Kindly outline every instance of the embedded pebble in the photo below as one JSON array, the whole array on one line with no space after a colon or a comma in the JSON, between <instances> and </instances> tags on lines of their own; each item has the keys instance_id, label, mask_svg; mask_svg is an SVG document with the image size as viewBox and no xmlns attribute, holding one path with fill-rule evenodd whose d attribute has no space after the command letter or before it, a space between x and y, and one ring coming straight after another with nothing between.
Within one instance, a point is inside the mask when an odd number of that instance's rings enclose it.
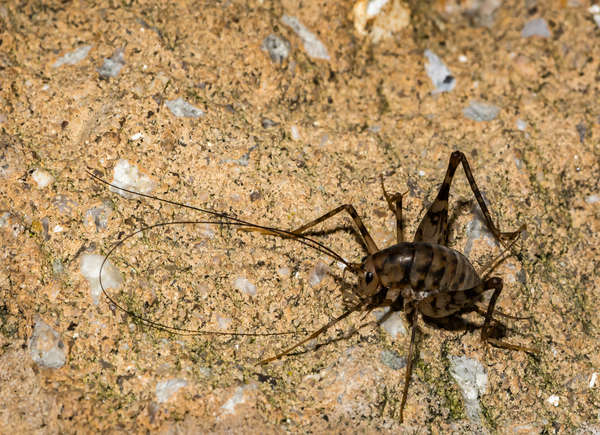
<instances>
[{"instance_id":1,"label":"embedded pebble","mask_svg":"<svg viewBox=\"0 0 600 435\"><path fill-rule=\"evenodd\" d=\"M92 47L91 45L82 46L71 52L66 54L55 61L52 68L57 68L65 64L72 65L76 64L87 56L89 52Z\"/></svg>"},{"instance_id":2,"label":"embedded pebble","mask_svg":"<svg viewBox=\"0 0 600 435\"><path fill-rule=\"evenodd\" d=\"M443 61L434 53L431 50L427 49L424 54L428 61L425 65L426 72L436 89L432 90L432 94L434 94L451 91L455 87L456 81Z\"/></svg>"},{"instance_id":3,"label":"embedded pebble","mask_svg":"<svg viewBox=\"0 0 600 435\"><path fill-rule=\"evenodd\" d=\"M187 117L198 118L204 115L204 112L184 100L181 97L174 100L170 100L165 102L166 105L172 113L174 115L177 117Z\"/></svg>"},{"instance_id":4,"label":"embedded pebble","mask_svg":"<svg viewBox=\"0 0 600 435\"><path fill-rule=\"evenodd\" d=\"M590 379L589 383L589 387L590 389L594 388L595 385L597 380L598 374L597 372L593 372Z\"/></svg>"},{"instance_id":5,"label":"embedded pebble","mask_svg":"<svg viewBox=\"0 0 600 435\"><path fill-rule=\"evenodd\" d=\"M131 136L130 136L129 140L134 141L136 141L143 138L143 134L141 132L137 132L139 133L136 133Z\"/></svg>"},{"instance_id":6,"label":"embedded pebble","mask_svg":"<svg viewBox=\"0 0 600 435\"><path fill-rule=\"evenodd\" d=\"M475 101L471 101L468 107L464 108L463 111L464 116L472 120L480 122L483 121L490 121L496 118L500 111L500 108L492 104L481 102Z\"/></svg>"},{"instance_id":7,"label":"embedded pebble","mask_svg":"<svg viewBox=\"0 0 600 435\"><path fill-rule=\"evenodd\" d=\"M401 0L358 0L354 5L352 11L354 26L357 33L362 36L369 34L371 41L375 44L382 40L392 38L394 33L400 31L409 25L410 21L410 9ZM367 33L367 27L371 30Z\"/></svg>"},{"instance_id":8,"label":"embedded pebble","mask_svg":"<svg viewBox=\"0 0 600 435\"><path fill-rule=\"evenodd\" d=\"M524 121L520 119L517 119L516 124L517 129L520 131L525 131L527 127L527 123Z\"/></svg>"},{"instance_id":9,"label":"embedded pebble","mask_svg":"<svg viewBox=\"0 0 600 435\"><path fill-rule=\"evenodd\" d=\"M218 314L216 314L216 320L218 325L220 329L226 329L228 328L232 321L232 319L225 317L221 316Z\"/></svg>"},{"instance_id":10,"label":"embedded pebble","mask_svg":"<svg viewBox=\"0 0 600 435\"><path fill-rule=\"evenodd\" d=\"M291 46L288 40L283 37L276 34L269 34L263 41L261 47L262 50L268 52L272 61L276 63L280 63L284 60L289 56Z\"/></svg>"},{"instance_id":11,"label":"embedded pebble","mask_svg":"<svg viewBox=\"0 0 600 435\"><path fill-rule=\"evenodd\" d=\"M246 390L256 388L252 385L246 385L238 387L232 397L229 398L221 407L223 414L233 414L236 406L245 402L244 394Z\"/></svg>"},{"instance_id":12,"label":"embedded pebble","mask_svg":"<svg viewBox=\"0 0 600 435\"><path fill-rule=\"evenodd\" d=\"M289 267L285 267L285 266L277 269L277 273L281 278L285 278L289 277L291 273L291 269Z\"/></svg>"},{"instance_id":13,"label":"embedded pebble","mask_svg":"<svg viewBox=\"0 0 600 435\"><path fill-rule=\"evenodd\" d=\"M297 126L296 125L292 125L290 129L292 139L296 141L300 139L301 137Z\"/></svg>"},{"instance_id":14,"label":"embedded pebble","mask_svg":"<svg viewBox=\"0 0 600 435\"><path fill-rule=\"evenodd\" d=\"M1 215L0 216L0 227L6 227L9 219L11 215L10 214L9 212L5 212Z\"/></svg>"},{"instance_id":15,"label":"embedded pebble","mask_svg":"<svg viewBox=\"0 0 600 435\"><path fill-rule=\"evenodd\" d=\"M600 202L600 196L596 194L591 194L585 198L585 202L589 204L593 204L598 202L599 200Z\"/></svg>"},{"instance_id":16,"label":"embedded pebble","mask_svg":"<svg viewBox=\"0 0 600 435\"><path fill-rule=\"evenodd\" d=\"M402 313L398 311L392 313L381 325L386 332L395 340L399 334L404 335L408 334L406 328L402 319ZM378 321L389 311L389 307L387 307L382 310L373 311L373 315Z\"/></svg>"},{"instance_id":17,"label":"embedded pebble","mask_svg":"<svg viewBox=\"0 0 600 435\"><path fill-rule=\"evenodd\" d=\"M164 403L168 401L180 388L187 386L187 382L185 379L175 378L176 379L171 379L157 383L156 388L156 397L158 403Z\"/></svg>"},{"instance_id":18,"label":"embedded pebble","mask_svg":"<svg viewBox=\"0 0 600 435\"><path fill-rule=\"evenodd\" d=\"M101 255L93 254L82 254L80 261L80 271L87 280L91 290L92 302L98 306L100 294L102 293L99 276L101 267L105 257ZM123 281L123 277L117 268L116 268L108 259L102 268L102 284L105 289L118 289Z\"/></svg>"},{"instance_id":19,"label":"embedded pebble","mask_svg":"<svg viewBox=\"0 0 600 435\"><path fill-rule=\"evenodd\" d=\"M558 407L560 399L561 398L557 395L551 395L547 400L547 402L556 407Z\"/></svg>"},{"instance_id":20,"label":"embedded pebble","mask_svg":"<svg viewBox=\"0 0 600 435\"><path fill-rule=\"evenodd\" d=\"M394 370L398 370L403 368L407 365L407 361L405 357L399 355L397 352L388 350L383 350L380 355L380 359L382 363Z\"/></svg>"},{"instance_id":21,"label":"embedded pebble","mask_svg":"<svg viewBox=\"0 0 600 435\"><path fill-rule=\"evenodd\" d=\"M89 226L94 224L97 230L104 229L108 226L108 217L112 212L109 201L100 206L94 207L86 211L84 219L84 225Z\"/></svg>"},{"instance_id":22,"label":"embedded pebble","mask_svg":"<svg viewBox=\"0 0 600 435\"><path fill-rule=\"evenodd\" d=\"M97 68L100 78L104 79L113 78L117 76L122 68L125 64L124 55L124 50L118 47L110 58L105 58L102 67Z\"/></svg>"},{"instance_id":23,"label":"embedded pebble","mask_svg":"<svg viewBox=\"0 0 600 435\"><path fill-rule=\"evenodd\" d=\"M78 206L78 203L72 200L64 195L57 195L52 202L53 204L58 210L61 214L70 214L72 210Z\"/></svg>"},{"instance_id":24,"label":"embedded pebble","mask_svg":"<svg viewBox=\"0 0 600 435\"><path fill-rule=\"evenodd\" d=\"M49 368L61 368L66 363L66 358L65 347L59 333L52 328L41 319L37 319L35 324L33 333L29 343L29 348L32 360L38 365Z\"/></svg>"},{"instance_id":25,"label":"embedded pebble","mask_svg":"<svg viewBox=\"0 0 600 435\"><path fill-rule=\"evenodd\" d=\"M36 183L38 187L38 188L42 189L46 187L53 182L54 179L51 174L44 170L38 169L37 169L31 174L32 178Z\"/></svg>"},{"instance_id":26,"label":"embedded pebble","mask_svg":"<svg viewBox=\"0 0 600 435\"><path fill-rule=\"evenodd\" d=\"M464 255L468 257L472 250L475 241L480 239L485 238L490 246L495 246L497 242L493 235L489 230L486 225L481 219L479 215L476 214L474 218L467 224L466 229L467 241L465 245L464 251Z\"/></svg>"},{"instance_id":27,"label":"embedded pebble","mask_svg":"<svg viewBox=\"0 0 600 435\"><path fill-rule=\"evenodd\" d=\"M279 123L268 118L262 118L261 123L262 127L266 129L267 128L269 128L280 125L279 124Z\"/></svg>"},{"instance_id":28,"label":"embedded pebble","mask_svg":"<svg viewBox=\"0 0 600 435\"><path fill-rule=\"evenodd\" d=\"M244 277L238 277L234 282L234 288L245 294L252 296L255 296L257 292L256 286L247 279Z\"/></svg>"},{"instance_id":29,"label":"embedded pebble","mask_svg":"<svg viewBox=\"0 0 600 435\"><path fill-rule=\"evenodd\" d=\"M57 258L52 261L52 265L53 273L56 275L62 274L64 271L64 266L61 260Z\"/></svg>"},{"instance_id":30,"label":"embedded pebble","mask_svg":"<svg viewBox=\"0 0 600 435\"><path fill-rule=\"evenodd\" d=\"M329 60L330 58L327 49L320 40L301 23L296 17L285 15L281 16L281 22L291 28L303 42L304 49L309 56L314 59L318 59Z\"/></svg>"},{"instance_id":31,"label":"embedded pebble","mask_svg":"<svg viewBox=\"0 0 600 435\"><path fill-rule=\"evenodd\" d=\"M151 192L154 187L153 181L146 174L140 174L138 169L135 165L131 165L127 160L121 159L116 164L113 171L113 177L112 184L117 187L109 187L109 190L129 199L137 197L136 195L123 190L121 189L126 189L137 192L147 194Z\"/></svg>"},{"instance_id":32,"label":"embedded pebble","mask_svg":"<svg viewBox=\"0 0 600 435\"><path fill-rule=\"evenodd\" d=\"M309 275L308 281L311 286L318 286L321 282L329 272L329 267L322 262L318 262L312 269Z\"/></svg>"},{"instance_id":33,"label":"embedded pebble","mask_svg":"<svg viewBox=\"0 0 600 435\"><path fill-rule=\"evenodd\" d=\"M449 356L450 364L450 373L453 378L459 387L463 397L466 415L472 422L481 422L481 410L478 398L486 392L488 377L483 367L479 361L462 356L462 357Z\"/></svg>"},{"instance_id":34,"label":"embedded pebble","mask_svg":"<svg viewBox=\"0 0 600 435\"><path fill-rule=\"evenodd\" d=\"M550 30L547 23L545 19L537 17L533 19L526 23L520 35L525 38L533 36L537 36L545 38L549 38L551 35Z\"/></svg>"}]
</instances>

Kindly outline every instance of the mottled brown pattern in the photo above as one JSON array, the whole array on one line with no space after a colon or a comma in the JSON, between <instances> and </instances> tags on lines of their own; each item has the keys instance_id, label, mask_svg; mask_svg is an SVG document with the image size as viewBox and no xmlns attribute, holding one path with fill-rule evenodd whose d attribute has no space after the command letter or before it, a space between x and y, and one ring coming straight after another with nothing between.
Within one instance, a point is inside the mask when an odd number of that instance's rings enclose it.
<instances>
[{"instance_id":1,"label":"mottled brown pattern","mask_svg":"<svg viewBox=\"0 0 600 435\"><path fill-rule=\"evenodd\" d=\"M430 318L446 318L480 301L482 293L493 289L494 293L489 303L481 333L481 339L497 346L517 350L529 351L531 350L489 337L489 329L495 304L502 289L502 280L497 277L486 279L491 270L481 279L465 255L446 247L448 232L448 201L450 187L458 165L462 164L466 177L483 214L486 225L500 243L504 239L515 239L521 231L501 233L492 221L490 213L476 184L466 157L461 151L455 151L451 156L445 176L436 198L423 218L416 232L412 243L402 241L402 194L388 195L381 180L383 192L389 207L396 217L397 244L379 251L353 206L343 205L300 227L293 232L298 235L344 210L350 214L356 226L356 231L369 254L360 266L355 268L361 275L356 294L363 301L295 345L274 356L263 361L265 363L279 358L323 332L353 311L360 310L369 310L379 306L387 306L404 311L413 329L400 413L401 420L406 399L412 366L416 320L415 309Z\"/></svg>"}]
</instances>

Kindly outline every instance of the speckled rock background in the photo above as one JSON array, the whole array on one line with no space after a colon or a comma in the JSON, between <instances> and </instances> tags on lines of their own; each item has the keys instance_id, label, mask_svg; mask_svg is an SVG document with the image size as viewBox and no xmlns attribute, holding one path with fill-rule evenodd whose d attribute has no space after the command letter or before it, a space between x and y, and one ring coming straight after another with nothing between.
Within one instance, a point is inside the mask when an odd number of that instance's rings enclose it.
<instances>
[{"instance_id":1,"label":"speckled rock background","mask_svg":"<svg viewBox=\"0 0 600 435\"><path fill-rule=\"evenodd\" d=\"M387 431L563 433L600 431L599 285L597 277L599 236L600 30L586 1L411 2L410 26L375 44L355 33L350 2L263 1L187 2L2 2L0 13L0 433L139 432L358 432ZM394 221L384 201L378 177L383 174L388 191L408 192L404 205L406 233L411 235L441 182L451 151L464 150L499 226L506 231L527 224L527 233L497 273L506 284L497 307L510 315L533 317L527 321L504 319L506 340L538 349L537 357L483 345L477 331L450 331L423 324L403 425L398 420L408 336L368 327L347 338L343 335L363 321L358 313L339 325L305 351L262 367L255 364L343 312L343 293L354 282L334 261L294 242L209 226L159 228L126 244L110 259L123 274L124 286L112 293L119 302L158 321L214 330L255 332L296 331L292 336L223 337L170 335L141 324L101 299L95 304L79 265L84 254L105 254L114 241L141 226L176 219L203 219L198 213L146 200L125 199L90 179L87 168L111 181L115 163L124 158L152 180L155 195L231 213L253 222L291 229L343 203L354 204L380 247L394 243ZM488 237L473 238L472 229L477 217L468 185L460 168L452 190L451 205L463 204L453 223L450 246L468 253L478 269L499 253ZM479 420L467 417L460 390L448 371L454 356L479 360L488 378ZM327 224L317 238L353 262L364 255L343 216ZM437 94L425 70L425 49L439 55L457 81L453 91ZM324 44L330 60L310 58L297 34L280 18L295 17ZM270 33L289 40L290 55L278 64L260 47ZM462 112L474 100L500 108L495 119L476 123ZM177 117L165 104L180 98L203 112L201 117ZM549 36L522 37L524 25L537 17L548 24ZM87 45L92 47L82 60L57 66L58 59ZM123 68L112 78L98 70L108 57ZM47 349L56 352L50 364L39 358ZM255 296L238 290L250 284L255 286Z\"/></svg>"}]
</instances>

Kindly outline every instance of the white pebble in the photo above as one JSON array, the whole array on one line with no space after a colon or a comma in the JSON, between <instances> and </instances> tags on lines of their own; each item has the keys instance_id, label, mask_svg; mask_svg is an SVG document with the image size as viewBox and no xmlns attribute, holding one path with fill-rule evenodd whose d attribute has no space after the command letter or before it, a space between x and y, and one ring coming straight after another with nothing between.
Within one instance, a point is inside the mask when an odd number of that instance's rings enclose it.
<instances>
[{"instance_id":1,"label":"white pebble","mask_svg":"<svg viewBox=\"0 0 600 435\"><path fill-rule=\"evenodd\" d=\"M236 406L245 402L244 394L246 390L256 388L252 385L246 385L238 387L232 397L229 398L221 407L223 414L232 414L234 411Z\"/></svg>"},{"instance_id":2,"label":"white pebble","mask_svg":"<svg viewBox=\"0 0 600 435\"><path fill-rule=\"evenodd\" d=\"M198 118L204 115L204 112L200 109L187 102L180 97L174 100L170 100L165 102L166 105L172 113L174 115L177 117L185 117Z\"/></svg>"},{"instance_id":3,"label":"white pebble","mask_svg":"<svg viewBox=\"0 0 600 435\"><path fill-rule=\"evenodd\" d=\"M277 269L277 274L282 278L286 278L290 276L291 271L289 267L285 267L285 266Z\"/></svg>"},{"instance_id":4,"label":"white pebble","mask_svg":"<svg viewBox=\"0 0 600 435\"><path fill-rule=\"evenodd\" d=\"M320 40L301 23L296 17L286 15L282 15L281 22L291 28L303 42L303 45L306 52L311 58L318 59L329 60L330 58L327 49Z\"/></svg>"},{"instance_id":5,"label":"white pebble","mask_svg":"<svg viewBox=\"0 0 600 435\"><path fill-rule=\"evenodd\" d=\"M46 171L38 169L36 169L32 174L32 178L36 183L40 189L44 188L54 181L54 179L51 174Z\"/></svg>"},{"instance_id":6,"label":"white pebble","mask_svg":"<svg viewBox=\"0 0 600 435\"><path fill-rule=\"evenodd\" d=\"M143 138L143 134L140 132L133 134L129 139L132 141L137 141L139 139Z\"/></svg>"},{"instance_id":7,"label":"white pebble","mask_svg":"<svg viewBox=\"0 0 600 435\"><path fill-rule=\"evenodd\" d=\"M466 63L468 60L467 56L461 54L458 58L459 62L464 63Z\"/></svg>"},{"instance_id":8,"label":"white pebble","mask_svg":"<svg viewBox=\"0 0 600 435\"><path fill-rule=\"evenodd\" d=\"M551 36L551 32L545 19L537 17L533 19L526 23L521 33L521 36L527 38L525 37L537 36L545 38L549 38Z\"/></svg>"},{"instance_id":9,"label":"white pebble","mask_svg":"<svg viewBox=\"0 0 600 435\"><path fill-rule=\"evenodd\" d=\"M418 175L422 177L426 175L426 174L423 170L419 170L418 173Z\"/></svg>"},{"instance_id":10,"label":"white pebble","mask_svg":"<svg viewBox=\"0 0 600 435\"><path fill-rule=\"evenodd\" d=\"M52 66L56 68L66 64L71 65L77 64L78 62L82 60L87 56L89 52L92 47L91 45L86 45L80 47L69 53L67 53L58 59Z\"/></svg>"},{"instance_id":11,"label":"white pebble","mask_svg":"<svg viewBox=\"0 0 600 435\"><path fill-rule=\"evenodd\" d=\"M247 279L244 277L238 277L234 282L234 288L240 291L245 294L252 296L255 296L257 291L256 286Z\"/></svg>"},{"instance_id":12,"label":"white pebble","mask_svg":"<svg viewBox=\"0 0 600 435\"><path fill-rule=\"evenodd\" d=\"M547 400L547 402L556 407L558 407L560 398L559 397L558 395L551 395Z\"/></svg>"},{"instance_id":13,"label":"white pebble","mask_svg":"<svg viewBox=\"0 0 600 435\"><path fill-rule=\"evenodd\" d=\"M131 165L126 159L120 159L114 167L112 184L118 187L111 187L108 189L126 198L136 198L135 194L128 193L120 189L127 189L136 192L147 194L151 192L154 187L154 183L152 181L147 175L139 173L138 169L135 165Z\"/></svg>"},{"instance_id":14,"label":"white pebble","mask_svg":"<svg viewBox=\"0 0 600 435\"><path fill-rule=\"evenodd\" d=\"M394 339L396 339L400 333L402 335L407 335L407 331L402 318L402 314L399 312L393 312L381 325L386 332ZM373 315L378 321L389 311L389 307L387 307L381 311L374 311Z\"/></svg>"},{"instance_id":15,"label":"white pebble","mask_svg":"<svg viewBox=\"0 0 600 435\"><path fill-rule=\"evenodd\" d=\"M428 61L425 65L426 72L435 87L431 94L434 94L451 91L455 87L456 81L447 67L441 59L434 53L430 50L426 49L424 54Z\"/></svg>"},{"instance_id":16,"label":"white pebble","mask_svg":"<svg viewBox=\"0 0 600 435\"><path fill-rule=\"evenodd\" d=\"M291 135L292 139L296 141L300 139L300 134L297 126L296 125L292 125L291 128Z\"/></svg>"},{"instance_id":17,"label":"white pebble","mask_svg":"<svg viewBox=\"0 0 600 435\"><path fill-rule=\"evenodd\" d=\"M597 380L598 374L597 372L593 372L590 379L589 386L590 389L594 388L595 385Z\"/></svg>"},{"instance_id":18,"label":"white pebble","mask_svg":"<svg viewBox=\"0 0 600 435\"><path fill-rule=\"evenodd\" d=\"M232 319L225 317L221 316L218 314L216 314L216 317L217 323L220 329L224 329L223 330L228 328L232 321Z\"/></svg>"},{"instance_id":19,"label":"white pebble","mask_svg":"<svg viewBox=\"0 0 600 435\"><path fill-rule=\"evenodd\" d=\"M588 12L589 12L592 14L600 14L600 5L598 4L594 4L588 8Z\"/></svg>"},{"instance_id":20,"label":"white pebble","mask_svg":"<svg viewBox=\"0 0 600 435\"><path fill-rule=\"evenodd\" d=\"M527 123L524 121L520 119L517 119L516 124L517 129L520 131L524 131L527 127Z\"/></svg>"},{"instance_id":21,"label":"white pebble","mask_svg":"<svg viewBox=\"0 0 600 435\"><path fill-rule=\"evenodd\" d=\"M595 194L593 194L586 197L585 200L586 203L591 204L597 203L600 199L599 195Z\"/></svg>"},{"instance_id":22,"label":"white pebble","mask_svg":"<svg viewBox=\"0 0 600 435\"><path fill-rule=\"evenodd\" d=\"M187 385L187 381L184 379L179 379L171 379L157 383L156 388L156 397L158 403L164 403L168 401L179 389Z\"/></svg>"},{"instance_id":23,"label":"white pebble","mask_svg":"<svg viewBox=\"0 0 600 435\"><path fill-rule=\"evenodd\" d=\"M308 280L310 285L314 287L320 284L324 277L328 274L329 270L328 266L322 262L318 262L313 268L310 273Z\"/></svg>"},{"instance_id":24,"label":"white pebble","mask_svg":"<svg viewBox=\"0 0 600 435\"><path fill-rule=\"evenodd\" d=\"M64 228L60 225L58 224L54 226L53 231L55 233L59 233L64 231Z\"/></svg>"},{"instance_id":25,"label":"white pebble","mask_svg":"<svg viewBox=\"0 0 600 435\"><path fill-rule=\"evenodd\" d=\"M486 392L488 377L483 367L479 361L462 356L461 357L449 356L451 364L450 373L460 389L463 397L465 409L467 416L471 421L477 422L481 422L481 410L478 398Z\"/></svg>"},{"instance_id":26,"label":"white pebble","mask_svg":"<svg viewBox=\"0 0 600 435\"><path fill-rule=\"evenodd\" d=\"M35 363L41 366L56 369L64 366L66 359L65 347L59 333L52 328L41 319L37 319L32 336L29 342L29 348L32 359Z\"/></svg>"},{"instance_id":27,"label":"white pebble","mask_svg":"<svg viewBox=\"0 0 600 435\"><path fill-rule=\"evenodd\" d=\"M471 101L468 107L464 108L463 111L464 116L468 118L478 122L485 121L490 121L496 118L500 112L500 108L492 104L476 101Z\"/></svg>"},{"instance_id":28,"label":"white pebble","mask_svg":"<svg viewBox=\"0 0 600 435\"><path fill-rule=\"evenodd\" d=\"M99 278L100 268L105 257L101 255L93 254L85 254L81 256L80 265L80 271L87 280L91 290L92 301L96 305L98 305L101 292L102 294L102 289ZM102 284L105 289L118 289L122 283L123 279L119 271L110 261L107 261L102 268Z\"/></svg>"}]
</instances>

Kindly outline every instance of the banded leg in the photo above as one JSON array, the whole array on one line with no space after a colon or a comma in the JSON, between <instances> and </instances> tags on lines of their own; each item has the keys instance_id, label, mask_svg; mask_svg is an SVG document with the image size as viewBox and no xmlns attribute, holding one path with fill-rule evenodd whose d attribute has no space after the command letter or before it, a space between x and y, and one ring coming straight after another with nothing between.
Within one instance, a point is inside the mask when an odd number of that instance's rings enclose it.
<instances>
[{"instance_id":1,"label":"banded leg","mask_svg":"<svg viewBox=\"0 0 600 435\"><path fill-rule=\"evenodd\" d=\"M390 196L387 192L384 185L383 180L383 175L380 178L382 190L387 203L391 211L395 214L396 218L396 235L397 243L400 243L404 241L403 221L402 216L402 199L405 194L397 193Z\"/></svg>"},{"instance_id":2,"label":"banded leg","mask_svg":"<svg viewBox=\"0 0 600 435\"><path fill-rule=\"evenodd\" d=\"M490 325L497 300L503 288L503 280L497 277L493 277L484 282L485 290L494 289L494 291L488 305L483 326L481 332L481 340L489 343L497 347L518 351L523 351L535 355L536 352L532 349L522 346L509 343L489 336L490 330Z\"/></svg>"},{"instance_id":3,"label":"banded leg","mask_svg":"<svg viewBox=\"0 0 600 435\"><path fill-rule=\"evenodd\" d=\"M406 402L410 380L412 373L412 369L413 363L416 344L417 320L416 311L414 310L406 314L408 322L412 329L406 368L405 369L405 379L402 396L400 408L400 416L399 420L401 424L403 421L403 413Z\"/></svg>"},{"instance_id":4,"label":"banded leg","mask_svg":"<svg viewBox=\"0 0 600 435\"><path fill-rule=\"evenodd\" d=\"M370 255L379 251L376 245L354 207L350 204L345 204L336 208L316 219L292 231L295 234L301 235L308 229L326 220L343 211L346 211L351 217L357 228L352 228L363 242L363 245Z\"/></svg>"},{"instance_id":5,"label":"banded leg","mask_svg":"<svg viewBox=\"0 0 600 435\"><path fill-rule=\"evenodd\" d=\"M517 236L525 227L521 227L519 230L512 232L500 232L493 222L488 208L484 201L476 183L465 155L461 151L456 151L451 154L448 168L443 182L436 198L421 222L416 232L414 241L425 241L439 244L446 245L447 241L448 233L447 223L448 219L448 204L449 190L458 165L462 164L466 176L472 191L483 214L487 226L500 243L503 239L511 240Z\"/></svg>"}]
</instances>

